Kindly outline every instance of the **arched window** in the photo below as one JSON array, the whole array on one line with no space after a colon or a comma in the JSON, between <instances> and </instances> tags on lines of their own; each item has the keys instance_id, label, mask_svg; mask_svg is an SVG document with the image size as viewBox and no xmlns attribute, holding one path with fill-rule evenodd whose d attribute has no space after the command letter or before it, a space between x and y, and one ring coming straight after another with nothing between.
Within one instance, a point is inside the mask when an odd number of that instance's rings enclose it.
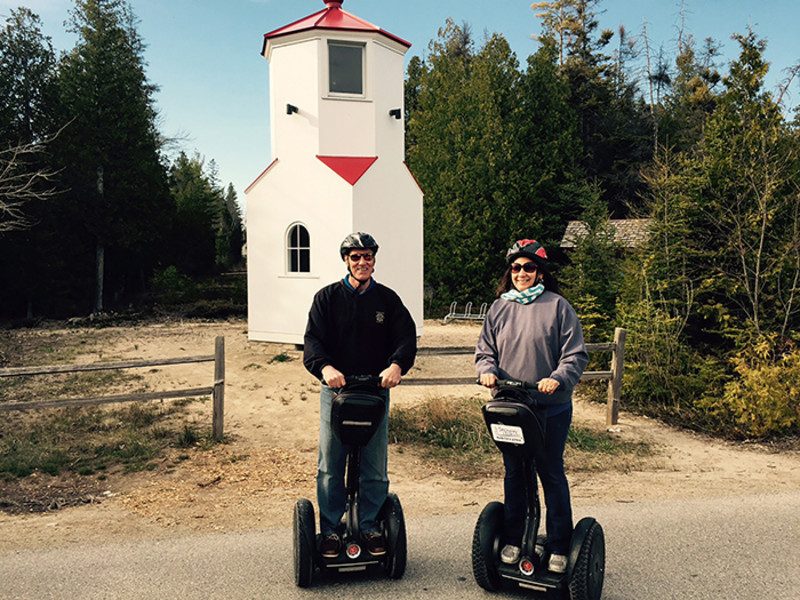
<instances>
[{"instance_id":1,"label":"arched window","mask_svg":"<svg viewBox=\"0 0 800 600\"><path fill-rule=\"evenodd\" d=\"M307 228L301 224L296 224L290 227L287 238L287 257L288 271L291 273L310 273L310 238Z\"/></svg>"}]
</instances>

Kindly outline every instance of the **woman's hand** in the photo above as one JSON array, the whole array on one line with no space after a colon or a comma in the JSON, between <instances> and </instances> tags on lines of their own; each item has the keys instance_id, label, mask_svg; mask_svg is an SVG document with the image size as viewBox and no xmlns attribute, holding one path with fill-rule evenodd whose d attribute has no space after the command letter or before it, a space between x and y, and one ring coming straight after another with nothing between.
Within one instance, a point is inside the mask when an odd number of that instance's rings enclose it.
<instances>
[{"instance_id":1,"label":"woman's hand","mask_svg":"<svg viewBox=\"0 0 800 600\"><path fill-rule=\"evenodd\" d=\"M542 378L537 384L539 392L545 394L552 394L557 390L560 385L559 381L552 378Z\"/></svg>"},{"instance_id":2,"label":"woman's hand","mask_svg":"<svg viewBox=\"0 0 800 600\"><path fill-rule=\"evenodd\" d=\"M492 388L496 386L497 379L496 375L489 373L485 374L481 374L479 378L480 384L485 387Z\"/></svg>"},{"instance_id":3,"label":"woman's hand","mask_svg":"<svg viewBox=\"0 0 800 600\"><path fill-rule=\"evenodd\" d=\"M330 365L326 365L322 370L322 379L326 385L332 388L341 388L345 386L345 378L343 374L334 367Z\"/></svg>"}]
</instances>

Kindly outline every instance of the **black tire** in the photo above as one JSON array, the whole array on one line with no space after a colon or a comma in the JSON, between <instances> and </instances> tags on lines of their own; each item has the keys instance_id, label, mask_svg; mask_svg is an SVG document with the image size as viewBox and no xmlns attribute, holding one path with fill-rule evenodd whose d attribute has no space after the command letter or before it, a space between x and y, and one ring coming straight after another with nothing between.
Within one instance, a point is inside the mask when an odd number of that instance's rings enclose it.
<instances>
[{"instance_id":1,"label":"black tire","mask_svg":"<svg viewBox=\"0 0 800 600\"><path fill-rule=\"evenodd\" d=\"M381 512L385 538L387 543L387 554L383 564L386 575L393 579L400 579L404 574L407 562L407 541L405 521L401 504L396 494L389 493Z\"/></svg>"},{"instance_id":2,"label":"black tire","mask_svg":"<svg viewBox=\"0 0 800 600\"><path fill-rule=\"evenodd\" d=\"M570 600L600 600L604 581L605 559L605 547L604 534L601 525L592 519L586 522L587 528L582 540L575 540L580 544L574 564L571 568L569 578L569 594ZM582 527L580 522L578 527ZM575 555L574 551L570 554Z\"/></svg>"},{"instance_id":3,"label":"black tire","mask_svg":"<svg viewBox=\"0 0 800 600\"><path fill-rule=\"evenodd\" d=\"M497 566L499 554L500 537L502 532L504 517L504 505L499 502L491 502L485 506L478 519L474 532L472 546L472 560L473 574L478 585L488 591L497 591L501 586L501 581Z\"/></svg>"},{"instance_id":4,"label":"black tire","mask_svg":"<svg viewBox=\"0 0 800 600\"><path fill-rule=\"evenodd\" d=\"M315 534L315 524L314 509L312 503L306 499L299 499L295 506L293 522L294 564L295 583L299 587L305 588L311 585L314 570Z\"/></svg>"}]
</instances>

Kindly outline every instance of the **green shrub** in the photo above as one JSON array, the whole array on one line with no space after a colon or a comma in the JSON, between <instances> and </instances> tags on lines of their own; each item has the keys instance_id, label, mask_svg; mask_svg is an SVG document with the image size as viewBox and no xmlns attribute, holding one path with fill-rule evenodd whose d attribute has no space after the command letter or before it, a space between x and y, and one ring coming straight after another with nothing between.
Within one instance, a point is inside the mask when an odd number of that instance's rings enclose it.
<instances>
[{"instance_id":1,"label":"green shrub","mask_svg":"<svg viewBox=\"0 0 800 600\"><path fill-rule=\"evenodd\" d=\"M708 430L710 426L699 402L702 398L720 395L730 375L724 361L713 355L702 355L687 344L682 335L684 323L680 317L670 315L650 301L643 300L626 307L623 311L623 325L628 331L625 350L623 388L623 406L640 413L663 419L671 423L702 430Z\"/></svg>"},{"instance_id":2,"label":"green shrub","mask_svg":"<svg viewBox=\"0 0 800 600\"><path fill-rule=\"evenodd\" d=\"M197 297L197 288L193 280L189 277L180 273L175 266L170 266L165 269L155 272L152 279L152 287L158 302L168 305L172 305L192 301Z\"/></svg>"},{"instance_id":3,"label":"green shrub","mask_svg":"<svg viewBox=\"0 0 800 600\"><path fill-rule=\"evenodd\" d=\"M800 433L800 351L794 350L783 353L776 350L776 336L766 336L735 355L731 360L737 377L725 384L723 395L716 398L705 398L700 405L716 418L722 433L742 438L767 438Z\"/></svg>"}]
</instances>

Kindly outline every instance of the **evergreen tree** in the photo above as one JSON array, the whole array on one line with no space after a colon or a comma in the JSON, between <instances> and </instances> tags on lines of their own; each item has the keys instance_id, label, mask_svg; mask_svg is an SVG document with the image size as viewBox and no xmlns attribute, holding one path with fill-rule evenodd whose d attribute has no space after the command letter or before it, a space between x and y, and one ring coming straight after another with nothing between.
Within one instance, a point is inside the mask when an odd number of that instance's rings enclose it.
<instances>
[{"instance_id":1,"label":"evergreen tree","mask_svg":"<svg viewBox=\"0 0 800 600\"><path fill-rule=\"evenodd\" d=\"M641 167L650 159L652 152L646 106L639 99L635 80L622 70L626 64L619 53L617 63L604 51L614 36L611 30L600 30L596 10L599 0L554 0L533 4L537 17L541 19L543 30L542 38L550 38L556 45L560 59L560 70L566 78L570 91L570 103L577 116L578 132L582 145L581 167L587 179L599 184L604 199L614 217L625 217L631 205L635 205L643 190L639 174ZM624 54L628 55L634 51L623 42Z\"/></svg>"},{"instance_id":2,"label":"evergreen tree","mask_svg":"<svg viewBox=\"0 0 800 600\"><path fill-rule=\"evenodd\" d=\"M658 139L659 145L671 147L679 151L688 149L701 139L707 117L712 114L716 106L719 93L716 89L720 83L722 78L715 64L715 59L719 51L719 46L712 39L707 39L700 55L696 52L694 39L688 35L683 42L676 60L676 72L665 100L664 110L660 112L660 134Z\"/></svg>"},{"instance_id":3,"label":"evergreen tree","mask_svg":"<svg viewBox=\"0 0 800 600\"><path fill-rule=\"evenodd\" d=\"M121 302L142 291L151 271L163 255L172 216L165 169L161 162L153 96L155 89L146 79L143 54L144 46L135 28L136 19L126 0L76 0L70 22L71 30L79 35L77 44L62 60L58 82L60 95L60 118L66 127L57 144L57 155L63 170L63 184L66 189L64 225L75 235L73 268L67 270L80 285L76 292L88 299L87 281L93 279L95 286L93 310L103 310L107 298Z\"/></svg>"},{"instance_id":4,"label":"evergreen tree","mask_svg":"<svg viewBox=\"0 0 800 600\"><path fill-rule=\"evenodd\" d=\"M519 118L518 89L519 72L516 59L503 38L495 35L488 39L480 51L476 53L467 27L458 27L450 20L432 44L427 62L419 67L418 84L409 87L418 95L412 100L408 128L412 143L408 149L409 165L425 191L426 286L434 293L431 308L439 312L453 300L477 302L490 297L492 283L499 274L485 257L498 255L507 245L514 230L529 229L538 216L516 210L521 192L516 152L515 129Z\"/></svg>"},{"instance_id":5,"label":"evergreen tree","mask_svg":"<svg viewBox=\"0 0 800 600\"><path fill-rule=\"evenodd\" d=\"M231 183L226 190L224 199L223 226L221 234L218 238L217 263L224 268L232 268L239 267L242 262L242 250L244 243L244 236L242 219L235 190Z\"/></svg>"},{"instance_id":6,"label":"evergreen tree","mask_svg":"<svg viewBox=\"0 0 800 600\"><path fill-rule=\"evenodd\" d=\"M211 276L215 269L217 253L216 242L221 220L219 190L213 185L213 168L211 176L204 173L204 162L198 154L190 158L182 151L170 169L169 178L170 191L175 204L177 214L172 235L173 249L170 255L170 264L176 266L181 273L195 277Z\"/></svg>"}]
</instances>

